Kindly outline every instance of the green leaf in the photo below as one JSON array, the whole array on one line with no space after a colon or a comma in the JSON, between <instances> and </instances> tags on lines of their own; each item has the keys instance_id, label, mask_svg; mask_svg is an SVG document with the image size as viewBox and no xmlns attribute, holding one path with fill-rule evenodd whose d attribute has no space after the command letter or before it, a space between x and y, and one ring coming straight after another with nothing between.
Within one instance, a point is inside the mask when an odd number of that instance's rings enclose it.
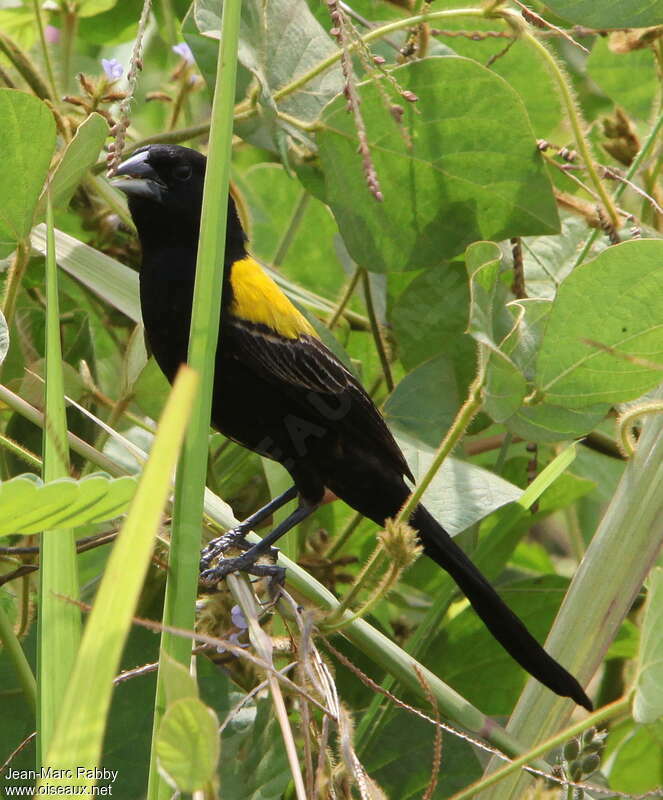
<instances>
[{"instance_id":1,"label":"green leaf","mask_svg":"<svg viewBox=\"0 0 663 800\"><path fill-rule=\"evenodd\" d=\"M556 404L574 409L584 409L602 403L614 404L637 398L660 382L663 373L655 365L663 362L663 295L660 290L663 273L663 242L655 240L636 240L610 247L593 260L580 266L562 282L554 302L538 356L536 383L543 395ZM623 357L605 351L595 344L612 348ZM632 362L622 356L632 356L643 361Z\"/></svg>"},{"instance_id":2,"label":"green leaf","mask_svg":"<svg viewBox=\"0 0 663 800\"><path fill-rule=\"evenodd\" d=\"M461 262L452 262L423 271L412 280L395 302L390 318L398 345L398 354L404 366L410 369L443 352L460 365L465 364L467 385L476 374L475 357L476 345L467 334L469 295L467 276L464 266ZM456 359L457 350L461 351L460 358Z\"/></svg>"},{"instance_id":3,"label":"green leaf","mask_svg":"<svg viewBox=\"0 0 663 800\"><path fill-rule=\"evenodd\" d=\"M587 61L587 73L607 95L611 100L638 118L646 120L650 115L658 86L653 50L647 47L623 53L611 51L608 39L598 38Z\"/></svg>"},{"instance_id":4,"label":"green leaf","mask_svg":"<svg viewBox=\"0 0 663 800\"><path fill-rule=\"evenodd\" d=\"M169 783L182 792L191 793L204 788L213 779L220 752L220 746L218 730L218 720L214 711L196 697L185 697L170 705L163 718L157 735L156 748L159 769Z\"/></svg>"},{"instance_id":5,"label":"green leaf","mask_svg":"<svg viewBox=\"0 0 663 800\"><path fill-rule=\"evenodd\" d=\"M267 700L259 700L255 706L245 706L229 720L224 720L222 743L223 754L222 767L219 772L221 797L236 800L280 800L291 778L283 743L271 702Z\"/></svg>"},{"instance_id":6,"label":"green leaf","mask_svg":"<svg viewBox=\"0 0 663 800\"><path fill-rule=\"evenodd\" d=\"M236 130L239 135L258 146L282 152L285 133L305 142L311 142L300 130L276 118L277 104L278 110L305 122L312 122L318 117L325 104L342 89L342 80L339 65L335 65L281 100L275 97L279 90L291 83L337 51L335 44L314 17L305 0L272 0L268 4L257 0L246 0L242 4L242 12L238 58L241 64L252 73L260 89L257 98L259 113L244 121L240 120L236 123ZM214 0L199 0L195 5L195 20L200 32L215 38L219 37L221 4Z\"/></svg>"},{"instance_id":7,"label":"green leaf","mask_svg":"<svg viewBox=\"0 0 663 800\"><path fill-rule=\"evenodd\" d=\"M489 633L472 608L468 608L452 619L431 647L426 659L426 665L443 664L442 678L464 697L490 715L509 715L527 678L525 671L517 665ZM569 581L559 576L550 575L540 578L516 581L500 590L500 594L538 640L543 640L554 618Z\"/></svg>"},{"instance_id":8,"label":"green leaf","mask_svg":"<svg viewBox=\"0 0 663 800\"><path fill-rule=\"evenodd\" d=\"M540 442L557 441L582 436L595 427L608 411L610 405L602 404L579 410L561 407L545 400L535 405L520 405L505 422L510 432L530 441ZM535 377L535 364L553 304L548 300L531 298L511 302L506 306L514 319L514 327L501 344L501 351L510 358L529 382Z\"/></svg>"},{"instance_id":9,"label":"green leaf","mask_svg":"<svg viewBox=\"0 0 663 800\"><path fill-rule=\"evenodd\" d=\"M185 666L171 657L165 650L161 655L159 668L163 671L162 675L166 694L166 700L168 707L185 698L198 698L198 686L196 680Z\"/></svg>"},{"instance_id":10,"label":"green leaf","mask_svg":"<svg viewBox=\"0 0 663 800\"><path fill-rule=\"evenodd\" d=\"M522 101L511 87L494 73L467 59L452 57L431 57L394 69L390 75L419 98L417 103L405 103L403 123L408 135L404 136L386 107L374 81L358 86L370 150L385 201L376 203L365 183L354 120L346 111L347 100L340 95L326 107L321 121L324 126L317 138L329 202L349 251L356 262L375 271L414 269L433 266L453 257L475 240L558 232L559 222L551 189Z\"/></svg>"},{"instance_id":11,"label":"green leaf","mask_svg":"<svg viewBox=\"0 0 663 800\"><path fill-rule=\"evenodd\" d=\"M100 522L115 518L125 512L136 490L136 480L129 476L114 478L104 474L94 474L78 480L63 478L45 483L31 473L0 483L0 536L12 533L31 534L50 528L77 527L81 525Z\"/></svg>"},{"instance_id":12,"label":"green leaf","mask_svg":"<svg viewBox=\"0 0 663 800\"><path fill-rule=\"evenodd\" d=\"M503 39L490 37L478 42L472 38L458 35L452 39L445 39L457 55L473 59L481 64L490 64L490 70L503 78L520 96L525 106L534 131L538 137L553 138L558 126L562 120L562 111L559 94L551 75L537 48L524 38L520 38L507 49ZM495 31L495 20L488 18L474 18L471 22L471 30L479 34L483 31ZM444 28L451 31L468 30L467 17L459 16L444 19ZM459 8L458 0L435 0L435 10Z\"/></svg>"},{"instance_id":13,"label":"green leaf","mask_svg":"<svg viewBox=\"0 0 663 800\"><path fill-rule=\"evenodd\" d=\"M500 280L500 268L501 256L498 246L491 242L476 242L466 249L466 266L469 278L471 296L468 332L479 342L481 349L480 357L485 369L484 396L484 410L497 422L503 422L519 408L527 392L527 384L524 376L502 347L503 342L513 334L515 324L513 318L505 307L506 287Z\"/></svg>"},{"instance_id":14,"label":"green leaf","mask_svg":"<svg viewBox=\"0 0 663 800\"><path fill-rule=\"evenodd\" d=\"M594 0L546 0L546 5L557 14L570 22L595 28L644 27L663 24L663 10L659 0L602 0L598 2Z\"/></svg>"},{"instance_id":15,"label":"green leaf","mask_svg":"<svg viewBox=\"0 0 663 800\"><path fill-rule=\"evenodd\" d=\"M393 430L407 434L432 447L436 447L453 421L461 403L461 399L452 362L446 355L442 354L423 363L406 375L386 401L383 411L386 419Z\"/></svg>"},{"instance_id":16,"label":"green leaf","mask_svg":"<svg viewBox=\"0 0 663 800\"><path fill-rule=\"evenodd\" d=\"M431 766L435 729L430 722L419 719L403 709L396 709L377 737L373 738L368 748L361 755L361 761L372 779L376 781L385 794L371 794L372 797L386 797L401 800L418 800L424 796L431 777ZM480 777L481 769L477 756L468 743L455 736L445 736L442 747L445 767L440 771L437 789L433 796L436 800L451 796ZM430 708L424 710L430 716Z\"/></svg>"},{"instance_id":17,"label":"green leaf","mask_svg":"<svg viewBox=\"0 0 663 800\"><path fill-rule=\"evenodd\" d=\"M2 178L0 185L0 259L13 250L17 242L23 240L30 232L39 195L46 177L55 146L55 124L52 113L45 103L33 96L17 90L1 88L0 93L0 151L3 155Z\"/></svg>"},{"instance_id":18,"label":"green leaf","mask_svg":"<svg viewBox=\"0 0 663 800\"><path fill-rule=\"evenodd\" d=\"M9 349L9 344L10 340L8 327L4 315L0 311L0 364L3 363Z\"/></svg>"},{"instance_id":19,"label":"green leaf","mask_svg":"<svg viewBox=\"0 0 663 800\"><path fill-rule=\"evenodd\" d=\"M591 232L584 220L570 214L564 214L562 218L562 229L560 234L553 236L525 237L522 241L527 294L531 297L553 299L560 283L574 268L579 252ZM591 252L595 256L607 246L598 239Z\"/></svg>"},{"instance_id":20,"label":"green leaf","mask_svg":"<svg viewBox=\"0 0 663 800\"><path fill-rule=\"evenodd\" d=\"M74 137L67 146L63 156L54 172L49 186L53 207L66 206L69 202L74 191L88 170L96 161L102 148L108 132L108 125L105 119L99 114L93 113L79 126Z\"/></svg>"},{"instance_id":21,"label":"green leaf","mask_svg":"<svg viewBox=\"0 0 663 800\"><path fill-rule=\"evenodd\" d=\"M648 580L648 594L640 647L639 665L633 709L633 718L640 723L653 723L663 718L663 638L661 634L661 620L663 616L663 568L657 567L652 572Z\"/></svg>"},{"instance_id":22,"label":"green leaf","mask_svg":"<svg viewBox=\"0 0 663 800\"><path fill-rule=\"evenodd\" d=\"M426 507L441 523L450 534L455 534L467 528L496 509L521 497L522 493L521 489L489 471L470 463L450 457L446 459L423 497L423 502ZM396 438L417 481L429 468L434 456L434 450L400 433Z\"/></svg>"},{"instance_id":23,"label":"green leaf","mask_svg":"<svg viewBox=\"0 0 663 800\"><path fill-rule=\"evenodd\" d=\"M663 782L663 721L656 724L647 726L630 723L633 727L611 755L605 768L611 789L625 793L629 796L656 792Z\"/></svg>"}]
</instances>

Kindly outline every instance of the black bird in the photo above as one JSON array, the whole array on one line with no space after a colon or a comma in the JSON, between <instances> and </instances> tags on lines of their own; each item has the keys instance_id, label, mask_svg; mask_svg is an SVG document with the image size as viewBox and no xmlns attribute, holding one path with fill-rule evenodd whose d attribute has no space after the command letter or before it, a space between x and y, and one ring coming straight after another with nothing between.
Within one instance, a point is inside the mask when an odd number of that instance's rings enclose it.
<instances>
[{"instance_id":1,"label":"black bird","mask_svg":"<svg viewBox=\"0 0 663 800\"><path fill-rule=\"evenodd\" d=\"M238 537L297 494L299 506L282 524L240 558L228 560L206 574L215 578L249 564L284 533L317 508L331 493L379 525L397 514L411 492L404 480L413 476L382 417L358 381L320 340L314 329L247 252L245 236L233 200L229 196L222 308L221 346L217 351L211 423L223 434L246 447L283 464L293 478L294 487L239 526ZM182 146L152 145L139 149L119 167L116 186L125 192L141 243L140 298L147 341L162 371L171 382L180 364L186 362L206 160L201 154ZM550 689L591 710L591 702L575 678L545 652L466 555L422 505L417 506L409 521L418 532L425 554L451 574L491 633L521 666ZM203 554L203 565L208 567L215 548Z\"/></svg>"}]
</instances>

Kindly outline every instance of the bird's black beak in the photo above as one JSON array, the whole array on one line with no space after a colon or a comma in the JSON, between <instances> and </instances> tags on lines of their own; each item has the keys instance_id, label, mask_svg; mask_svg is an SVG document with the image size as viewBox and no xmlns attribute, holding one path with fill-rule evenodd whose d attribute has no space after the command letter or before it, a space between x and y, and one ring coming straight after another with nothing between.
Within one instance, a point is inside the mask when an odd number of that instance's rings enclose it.
<instances>
[{"instance_id":1,"label":"bird's black beak","mask_svg":"<svg viewBox=\"0 0 663 800\"><path fill-rule=\"evenodd\" d=\"M112 185L130 197L135 197L148 199L158 202L162 201L166 187L155 170L148 161L149 151L141 150L132 155L121 164L115 174L120 177L112 179Z\"/></svg>"}]
</instances>

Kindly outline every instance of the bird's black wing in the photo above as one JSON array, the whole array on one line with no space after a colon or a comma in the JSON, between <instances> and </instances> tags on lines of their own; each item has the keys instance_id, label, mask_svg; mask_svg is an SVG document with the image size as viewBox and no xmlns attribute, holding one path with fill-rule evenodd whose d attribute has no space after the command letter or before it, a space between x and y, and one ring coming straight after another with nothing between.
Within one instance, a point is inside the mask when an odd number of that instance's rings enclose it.
<instances>
[{"instance_id":1,"label":"bird's black wing","mask_svg":"<svg viewBox=\"0 0 663 800\"><path fill-rule=\"evenodd\" d=\"M233 356L272 385L309 414L315 413L321 422L364 443L380 456L387 459L399 472L413 480L411 472L385 421L360 383L332 352L315 336L307 333L291 338L280 335L266 326L229 315L224 321L224 328L231 340L227 344Z\"/></svg>"}]
</instances>

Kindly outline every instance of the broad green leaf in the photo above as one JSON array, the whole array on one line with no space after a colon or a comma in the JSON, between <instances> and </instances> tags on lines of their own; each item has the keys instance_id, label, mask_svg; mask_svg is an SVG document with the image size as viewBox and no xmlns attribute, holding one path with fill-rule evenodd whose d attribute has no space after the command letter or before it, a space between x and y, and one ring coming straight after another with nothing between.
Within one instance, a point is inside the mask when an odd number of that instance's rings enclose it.
<instances>
[{"instance_id":1,"label":"broad green leaf","mask_svg":"<svg viewBox=\"0 0 663 800\"><path fill-rule=\"evenodd\" d=\"M580 249L591 232L584 220L566 213L562 218L562 229L560 234L553 236L526 237L522 239L524 269L525 273L527 294L531 297L553 299L560 283L574 268ZM590 254L595 255L606 247L602 239L598 239Z\"/></svg>"},{"instance_id":2,"label":"broad green leaf","mask_svg":"<svg viewBox=\"0 0 663 800\"><path fill-rule=\"evenodd\" d=\"M347 113L345 97L339 96L325 108L317 138L326 185L327 198L352 258L373 271L415 269L433 266L460 253L471 241L558 232L559 222L551 188L521 99L505 81L471 60L453 57L431 57L397 68L390 74L420 99L410 104L398 97L394 100L406 106L403 115L404 135L388 111L374 82L358 86L368 143L385 201L376 203L365 184L354 119Z\"/></svg>"},{"instance_id":3,"label":"broad green leaf","mask_svg":"<svg viewBox=\"0 0 663 800\"><path fill-rule=\"evenodd\" d=\"M285 132L297 139L308 141L301 131L278 119L276 115L277 109L305 122L313 122L327 102L342 89L341 73L338 63L295 91L278 100L278 92L337 51L336 46L323 28L313 16L305 0L272 0L268 4L255 0L246 0L242 4L242 14L238 57L241 64L252 73L260 89L257 98L259 113L246 120L236 122L236 129L239 135L259 146L283 152ZM195 20L201 33L218 39L220 27L220 4L215 0L198 0L195 6Z\"/></svg>"},{"instance_id":4,"label":"broad green leaf","mask_svg":"<svg viewBox=\"0 0 663 800\"><path fill-rule=\"evenodd\" d=\"M361 750L361 761L372 779L376 781L385 794L376 796L403 800L419 800L424 796L431 777L431 765L435 728L430 722L418 718L403 709L397 708L377 737L372 738L367 750ZM469 743L453 735L445 735L442 746L444 767L439 772L437 790L432 796L437 800L451 796L480 777L481 767L477 755ZM436 664L434 668L436 672L441 672L440 665ZM426 709L424 713L431 714L430 709ZM349 656L354 659L354 652Z\"/></svg>"},{"instance_id":5,"label":"broad green leaf","mask_svg":"<svg viewBox=\"0 0 663 800\"><path fill-rule=\"evenodd\" d=\"M291 778L286 755L271 702L263 698L254 706L245 706L229 720L224 720L222 743L223 756L219 773L221 797L236 800L280 800Z\"/></svg>"},{"instance_id":6,"label":"broad green leaf","mask_svg":"<svg viewBox=\"0 0 663 800\"><path fill-rule=\"evenodd\" d=\"M648 119L655 99L658 85L653 50L647 47L623 53L611 51L609 40L597 38L587 62L587 70L589 77L593 79L612 101L640 119Z\"/></svg>"},{"instance_id":7,"label":"broad green leaf","mask_svg":"<svg viewBox=\"0 0 663 800\"><path fill-rule=\"evenodd\" d=\"M506 287L500 280L501 255L498 246L491 242L476 242L466 250L466 266L470 283L470 315L468 331L480 344L480 359L485 368L484 397L484 410L497 422L502 422L511 416L520 406L527 392L527 385L524 375L501 346L508 336L513 337L514 320L505 307Z\"/></svg>"},{"instance_id":8,"label":"broad green leaf","mask_svg":"<svg viewBox=\"0 0 663 800\"><path fill-rule=\"evenodd\" d=\"M166 694L166 702L169 707L178 701L185 698L198 698L198 686L196 680L187 668L164 651L161 655L160 662L160 669L163 670L163 677Z\"/></svg>"},{"instance_id":9,"label":"broad green leaf","mask_svg":"<svg viewBox=\"0 0 663 800\"><path fill-rule=\"evenodd\" d=\"M196 697L183 697L169 706L162 720L157 734L156 749L159 770L169 783L181 792L191 793L204 788L214 776L220 752L220 746L218 730L219 724L215 712Z\"/></svg>"},{"instance_id":10,"label":"broad green leaf","mask_svg":"<svg viewBox=\"0 0 663 800\"><path fill-rule=\"evenodd\" d=\"M462 695L489 715L509 715L528 676L490 634L472 608L468 607L449 622L428 651L426 661L427 666L441 665L441 677ZM504 600L523 621L534 636L543 641L564 595L569 580L559 576L550 575L540 578L515 581L497 589Z\"/></svg>"},{"instance_id":11,"label":"broad green leaf","mask_svg":"<svg viewBox=\"0 0 663 800\"><path fill-rule=\"evenodd\" d=\"M655 240L636 240L610 247L593 260L580 266L561 284L552 308L537 360L536 384L546 400L573 409L585 409L598 404L624 402L638 397L661 381L663 374L659 366L663 361L663 293L659 290L663 279L663 242ZM600 346L613 348L617 354L606 352ZM636 362L628 360L628 355L640 360Z\"/></svg>"},{"instance_id":12,"label":"broad green leaf","mask_svg":"<svg viewBox=\"0 0 663 800\"><path fill-rule=\"evenodd\" d=\"M521 406L506 422L509 431L527 441L542 443L560 441L577 438L586 434L595 428L598 423L604 418L609 409L610 404L598 404L582 408L570 408L545 401L540 404L528 406Z\"/></svg>"},{"instance_id":13,"label":"broad green leaf","mask_svg":"<svg viewBox=\"0 0 663 800\"><path fill-rule=\"evenodd\" d=\"M125 512L135 492L136 482L133 477L112 478L104 474L94 474L78 480L63 478L45 484L34 475L26 474L0 483L0 535L19 533L26 535L57 527L75 528L81 525L106 521L117 517Z\"/></svg>"},{"instance_id":14,"label":"broad green leaf","mask_svg":"<svg viewBox=\"0 0 663 800\"><path fill-rule=\"evenodd\" d=\"M436 447L453 421L463 399L459 391L453 364L449 357L443 354L421 364L405 376L389 397L383 408L384 416L393 430L407 434L431 447Z\"/></svg>"},{"instance_id":15,"label":"broad green leaf","mask_svg":"<svg viewBox=\"0 0 663 800\"><path fill-rule=\"evenodd\" d=\"M520 38L505 51L505 39L489 37L479 42L469 37L457 36L452 39L444 39L457 55L473 59L484 65L489 65L490 70L503 78L521 97L535 133L538 137L552 138L562 120L562 109L558 91L550 73L537 48L524 38ZM480 35L482 31L495 31L495 20L474 18L469 26L467 17L459 16L444 19L444 29L451 31L466 30L470 27ZM461 4L456 0L435 0L435 10L458 9Z\"/></svg>"},{"instance_id":16,"label":"broad green leaf","mask_svg":"<svg viewBox=\"0 0 663 800\"><path fill-rule=\"evenodd\" d=\"M55 146L56 134L53 115L46 104L32 95L12 89L1 88L0 93L0 151L3 155L2 170L2 180L0 184L0 258L10 254L17 242L23 240L30 232L38 199L46 177Z\"/></svg>"},{"instance_id":17,"label":"broad green leaf","mask_svg":"<svg viewBox=\"0 0 663 800\"><path fill-rule=\"evenodd\" d=\"M62 158L54 172L49 187L53 207L66 206L69 202L74 191L90 167L96 162L108 132L108 125L105 119L99 114L93 113L79 126L74 137L67 146Z\"/></svg>"},{"instance_id":18,"label":"broad green leaf","mask_svg":"<svg viewBox=\"0 0 663 800\"><path fill-rule=\"evenodd\" d=\"M652 723L663 719L663 638L661 634L661 620L663 616L663 568L657 567L652 572L647 583L648 589L647 602L641 638L638 674L633 709L633 718L640 723Z\"/></svg>"},{"instance_id":19,"label":"broad green leaf","mask_svg":"<svg viewBox=\"0 0 663 800\"><path fill-rule=\"evenodd\" d=\"M592 430L608 411L609 405L601 404L579 410L566 408L548 402L544 401L532 406L521 404L505 422L511 432L529 441L542 442L576 438ZM501 344L501 349L511 360L529 382L534 381L536 361L553 304L548 300L532 298L510 302L506 307L514 318L514 327Z\"/></svg>"},{"instance_id":20,"label":"broad green leaf","mask_svg":"<svg viewBox=\"0 0 663 800\"><path fill-rule=\"evenodd\" d=\"M473 464L450 457L446 459L424 495L423 501L428 510L435 516L450 534L458 533L486 516L496 509L521 497L522 490L495 474ZM432 463L434 450L403 434L397 434L397 439L416 481L424 475Z\"/></svg>"},{"instance_id":21,"label":"broad green leaf","mask_svg":"<svg viewBox=\"0 0 663 800\"><path fill-rule=\"evenodd\" d=\"M0 364L3 363L9 348L9 330L4 315L0 311Z\"/></svg>"},{"instance_id":22,"label":"broad green leaf","mask_svg":"<svg viewBox=\"0 0 663 800\"><path fill-rule=\"evenodd\" d=\"M629 796L640 796L651 791L654 797L663 782L663 720L653 725L642 725L630 723L633 727L610 755L605 767L610 786L613 790L625 793Z\"/></svg>"},{"instance_id":23,"label":"broad green leaf","mask_svg":"<svg viewBox=\"0 0 663 800\"><path fill-rule=\"evenodd\" d=\"M398 345L398 355L406 368L410 369L439 354L445 354L456 361L456 353L460 351L458 364L465 363L468 382L476 375L475 352L477 347L471 337L466 334L468 319L469 295L467 274L463 264L458 261L424 270L412 280L395 302L390 318Z\"/></svg>"},{"instance_id":24,"label":"broad green leaf","mask_svg":"<svg viewBox=\"0 0 663 800\"><path fill-rule=\"evenodd\" d=\"M552 11L572 23L595 28L602 28L643 27L663 24L663 8L659 0L595 0L546 0L546 4Z\"/></svg>"}]
</instances>

